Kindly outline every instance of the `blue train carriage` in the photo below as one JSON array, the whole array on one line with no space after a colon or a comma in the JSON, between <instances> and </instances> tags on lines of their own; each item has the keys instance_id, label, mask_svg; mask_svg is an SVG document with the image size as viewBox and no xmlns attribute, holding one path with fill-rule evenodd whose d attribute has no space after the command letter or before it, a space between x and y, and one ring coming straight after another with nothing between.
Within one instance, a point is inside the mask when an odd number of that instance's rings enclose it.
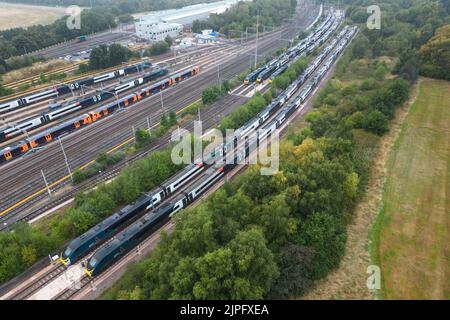
<instances>
[{"instance_id":1,"label":"blue train carriage","mask_svg":"<svg viewBox=\"0 0 450 320\"><path fill-rule=\"evenodd\" d=\"M73 240L63 251L61 255L61 262L67 266L77 261L108 238L118 231L119 228L130 221L144 211L151 210L157 206L166 198L176 190L183 186L189 180L202 171L204 167L203 163L198 163L187 167L179 173L173 176L163 187L159 187L147 194L142 196L132 204L128 205L104 220L89 230L84 234Z\"/></svg>"},{"instance_id":2,"label":"blue train carriage","mask_svg":"<svg viewBox=\"0 0 450 320\"><path fill-rule=\"evenodd\" d=\"M71 241L64 249L61 255L60 261L66 266L74 263L86 255L90 251L106 240L126 223L135 217L145 209L153 200L156 196L143 195L131 205L126 206L96 225L80 236Z\"/></svg>"},{"instance_id":3,"label":"blue train carriage","mask_svg":"<svg viewBox=\"0 0 450 320\"><path fill-rule=\"evenodd\" d=\"M148 213L121 232L94 253L88 261L85 267L86 274L90 277L96 276L123 256L140 242L150 232L164 221L168 219L170 214L173 210L173 205L171 202L162 204L159 208Z\"/></svg>"},{"instance_id":4,"label":"blue train carriage","mask_svg":"<svg viewBox=\"0 0 450 320\"><path fill-rule=\"evenodd\" d=\"M104 270L122 257L144 239L153 231L171 217L182 209L186 207L201 195L214 183L222 177L225 173L224 166L218 169L210 168L205 172L204 177L201 181L187 191L183 192L183 195L173 202L168 202L164 203L158 208L148 213L128 227L119 233L110 241L96 251L88 261L85 267L86 274L90 277L96 276Z\"/></svg>"}]
</instances>

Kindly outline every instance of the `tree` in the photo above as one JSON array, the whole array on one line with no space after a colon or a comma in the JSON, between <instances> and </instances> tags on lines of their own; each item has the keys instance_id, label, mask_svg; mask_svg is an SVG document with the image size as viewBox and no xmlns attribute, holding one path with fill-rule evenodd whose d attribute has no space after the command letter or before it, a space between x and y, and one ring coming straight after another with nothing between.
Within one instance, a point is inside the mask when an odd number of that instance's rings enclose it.
<instances>
[{"instance_id":1,"label":"tree","mask_svg":"<svg viewBox=\"0 0 450 320\"><path fill-rule=\"evenodd\" d=\"M136 148L138 148L138 149L147 144L151 141L151 137L149 132L147 130L140 128L135 133Z\"/></svg>"},{"instance_id":2,"label":"tree","mask_svg":"<svg viewBox=\"0 0 450 320\"><path fill-rule=\"evenodd\" d=\"M268 295L268 298L277 299L287 299L293 296L299 296L305 293L313 284L312 278L313 272L314 252L311 248L290 243L281 249L277 261L280 271L280 275L272 287Z\"/></svg>"},{"instance_id":3,"label":"tree","mask_svg":"<svg viewBox=\"0 0 450 320\"><path fill-rule=\"evenodd\" d=\"M95 222L96 221L94 216L92 213L88 212L78 209L70 208L68 211L68 215L72 222L75 230L75 234L77 235L82 233L88 230Z\"/></svg>"},{"instance_id":4,"label":"tree","mask_svg":"<svg viewBox=\"0 0 450 320\"><path fill-rule=\"evenodd\" d=\"M169 121L166 115L164 114L163 114L160 121L160 126L166 128L169 126Z\"/></svg>"},{"instance_id":5,"label":"tree","mask_svg":"<svg viewBox=\"0 0 450 320\"><path fill-rule=\"evenodd\" d=\"M123 46L119 44L113 44L109 46L108 50L107 65L109 66L113 66L118 65L128 60L128 49Z\"/></svg>"},{"instance_id":6,"label":"tree","mask_svg":"<svg viewBox=\"0 0 450 320\"><path fill-rule=\"evenodd\" d=\"M177 124L177 117L175 112L173 111L172 110L169 114L169 124L172 126L176 124Z\"/></svg>"},{"instance_id":7,"label":"tree","mask_svg":"<svg viewBox=\"0 0 450 320\"><path fill-rule=\"evenodd\" d=\"M106 68L108 65L107 61L108 53L108 48L107 46L102 44L98 47L93 49L90 54L89 61L89 68L92 70Z\"/></svg>"},{"instance_id":8,"label":"tree","mask_svg":"<svg viewBox=\"0 0 450 320\"><path fill-rule=\"evenodd\" d=\"M165 41L160 41L153 43L147 54L151 55L153 56L162 54L168 52L170 48L167 42Z\"/></svg>"},{"instance_id":9,"label":"tree","mask_svg":"<svg viewBox=\"0 0 450 320\"><path fill-rule=\"evenodd\" d=\"M167 35L164 40L167 44L170 48L171 47L173 43L173 40L171 36L169 35Z\"/></svg>"},{"instance_id":10,"label":"tree","mask_svg":"<svg viewBox=\"0 0 450 320\"><path fill-rule=\"evenodd\" d=\"M25 265L27 266L31 266L37 259L37 250L33 247L29 245L22 247L21 252L21 258Z\"/></svg>"},{"instance_id":11,"label":"tree","mask_svg":"<svg viewBox=\"0 0 450 320\"><path fill-rule=\"evenodd\" d=\"M317 212L309 216L301 226L301 244L310 247L314 250L314 261L312 265L312 279L320 279L328 273L332 269L337 267L343 254L344 254L346 238L345 232L340 221L336 218L327 213L321 212Z\"/></svg>"},{"instance_id":12,"label":"tree","mask_svg":"<svg viewBox=\"0 0 450 320\"><path fill-rule=\"evenodd\" d=\"M133 22L134 20L133 16L129 14L122 14L117 17L119 21L119 22L124 23Z\"/></svg>"},{"instance_id":13,"label":"tree","mask_svg":"<svg viewBox=\"0 0 450 320\"><path fill-rule=\"evenodd\" d=\"M361 58L365 57L367 52L368 48L370 48L370 44L369 40L365 36L361 34L354 42L353 46L352 51L353 58Z\"/></svg>"},{"instance_id":14,"label":"tree","mask_svg":"<svg viewBox=\"0 0 450 320\"><path fill-rule=\"evenodd\" d=\"M385 133L389 130L389 122L387 118L384 114L377 110L373 110L365 116L362 122L362 127L366 130L370 132L374 133L378 135L381 135Z\"/></svg>"},{"instance_id":15,"label":"tree","mask_svg":"<svg viewBox=\"0 0 450 320\"><path fill-rule=\"evenodd\" d=\"M269 289L274 280L279 274L272 252L266 247L265 240L260 230L254 228L247 231L240 232L225 248L221 248L207 254L195 261L195 269L198 274L198 279L193 288L193 296L197 299L262 299L264 295Z\"/></svg>"}]
</instances>

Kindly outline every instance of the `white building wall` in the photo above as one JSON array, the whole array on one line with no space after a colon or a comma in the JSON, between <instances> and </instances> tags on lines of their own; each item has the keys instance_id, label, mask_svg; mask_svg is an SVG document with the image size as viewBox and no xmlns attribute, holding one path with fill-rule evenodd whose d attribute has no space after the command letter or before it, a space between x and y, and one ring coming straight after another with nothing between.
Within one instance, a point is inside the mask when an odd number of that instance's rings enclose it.
<instances>
[{"instance_id":1,"label":"white building wall","mask_svg":"<svg viewBox=\"0 0 450 320\"><path fill-rule=\"evenodd\" d=\"M172 23L159 23L153 24L150 22L143 20L136 23L136 34L140 37L148 40L154 42L161 41L165 39L168 35L173 38L178 37L181 33L184 27L180 24Z\"/></svg>"}]
</instances>

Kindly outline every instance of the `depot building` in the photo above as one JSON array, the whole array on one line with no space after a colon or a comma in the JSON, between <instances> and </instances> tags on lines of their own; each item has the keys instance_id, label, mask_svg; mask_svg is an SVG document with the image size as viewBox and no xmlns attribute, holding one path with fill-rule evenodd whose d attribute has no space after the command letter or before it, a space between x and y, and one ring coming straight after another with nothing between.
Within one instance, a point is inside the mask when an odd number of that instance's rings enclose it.
<instances>
[{"instance_id":1,"label":"depot building","mask_svg":"<svg viewBox=\"0 0 450 320\"><path fill-rule=\"evenodd\" d=\"M147 19L141 19L135 24L136 28L136 33L139 37L147 40L153 42L162 41L168 36L173 38L177 38L181 34L183 29L183 25L176 23L170 23L158 21L151 21Z\"/></svg>"}]
</instances>

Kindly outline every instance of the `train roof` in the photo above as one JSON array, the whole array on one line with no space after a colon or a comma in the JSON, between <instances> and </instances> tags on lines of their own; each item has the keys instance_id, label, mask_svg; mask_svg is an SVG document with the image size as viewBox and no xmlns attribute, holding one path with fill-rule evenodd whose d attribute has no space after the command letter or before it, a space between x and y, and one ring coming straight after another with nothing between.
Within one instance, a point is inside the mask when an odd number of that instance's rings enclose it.
<instances>
[{"instance_id":1,"label":"train roof","mask_svg":"<svg viewBox=\"0 0 450 320\"><path fill-rule=\"evenodd\" d=\"M119 233L110 241L101 247L94 253L93 257L97 262L102 260L106 257L113 252L125 242L132 238L136 233L145 228L148 224L153 222L157 219L163 215L168 213L174 205L170 202L166 202L156 209L146 214L138 220L132 224L124 230Z\"/></svg>"}]
</instances>

